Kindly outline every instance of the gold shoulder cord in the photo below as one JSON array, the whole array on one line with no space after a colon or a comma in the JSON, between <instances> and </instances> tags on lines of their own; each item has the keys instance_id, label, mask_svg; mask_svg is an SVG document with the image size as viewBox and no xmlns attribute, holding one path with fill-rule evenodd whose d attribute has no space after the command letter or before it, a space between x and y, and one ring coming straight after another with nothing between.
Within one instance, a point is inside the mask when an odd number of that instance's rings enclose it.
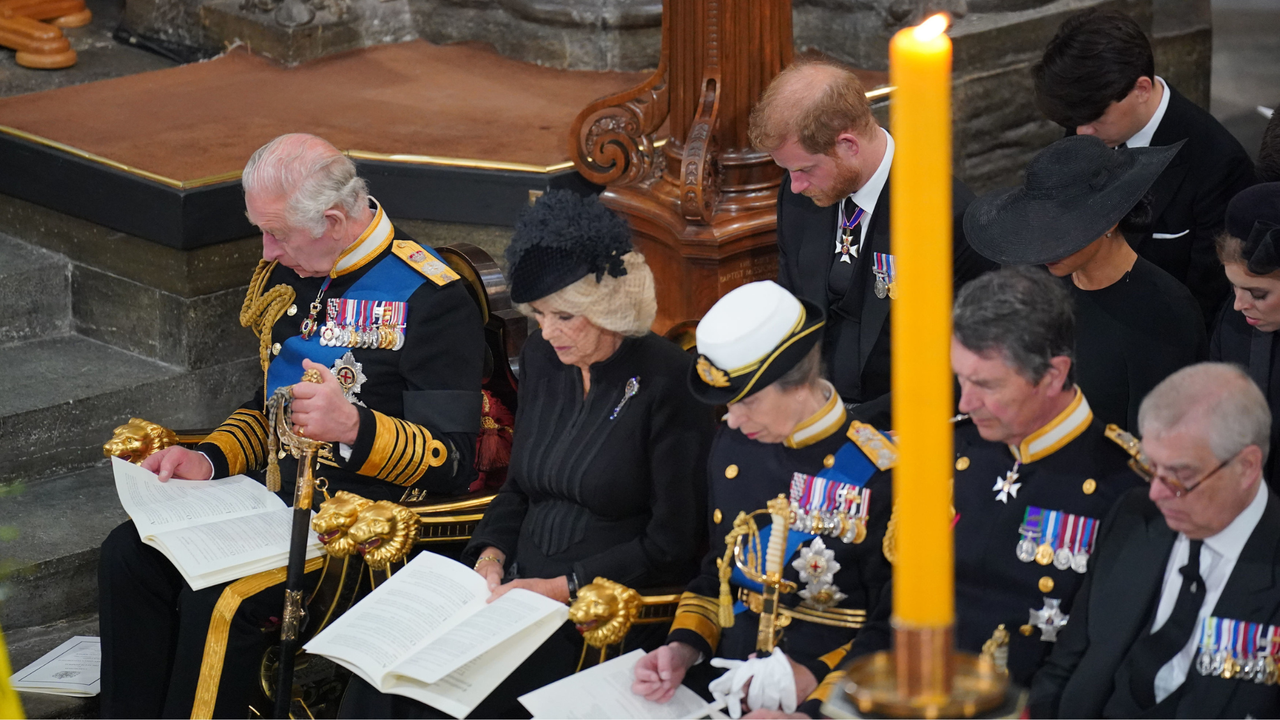
<instances>
[{"instance_id":1,"label":"gold shoulder cord","mask_svg":"<svg viewBox=\"0 0 1280 720\"><path fill-rule=\"evenodd\" d=\"M272 328L296 298L295 290L287 285L281 284L264 291L265 285L278 262L263 260L259 261L249 285L240 313L240 324L256 333L259 338L259 348L260 362L263 372L264 407L266 399L267 371L270 361L270 353Z\"/></svg>"}]
</instances>

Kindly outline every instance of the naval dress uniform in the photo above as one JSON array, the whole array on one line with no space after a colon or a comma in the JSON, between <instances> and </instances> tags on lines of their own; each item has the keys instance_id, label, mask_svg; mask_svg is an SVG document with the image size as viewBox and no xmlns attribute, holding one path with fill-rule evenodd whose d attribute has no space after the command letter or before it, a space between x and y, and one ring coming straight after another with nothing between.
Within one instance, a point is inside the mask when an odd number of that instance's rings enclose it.
<instances>
[{"instance_id":1,"label":"naval dress uniform","mask_svg":"<svg viewBox=\"0 0 1280 720\"><path fill-rule=\"evenodd\" d=\"M982 439L976 426L962 418L955 428L954 535L956 606L955 638L958 649L977 654L1001 625L1009 635L1008 668L1012 682L1027 687L1033 674L1043 664L1070 615L1074 595L1083 582L1100 524L1123 494L1143 482L1129 464L1135 458L1124 448L1124 437L1097 424L1083 394L1077 389L1073 402L1050 423L1030 435L1017 447ZM890 648L889 592L883 605L876 608L875 619L860 636L850 656L857 656Z\"/></svg>"},{"instance_id":2,"label":"naval dress uniform","mask_svg":"<svg viewBox=\"0 0 1280 720\"><path fill-rule=\"evenodd\" d=\"M867 609L890 578L890 568L880 548L892 507L890 470L897 458L891 441L867 424L849 421L841 397L827 384L830 396L826 406L803 424L783 444L763 444L723 425L719 430L708 458L711 547L698 575L683 592L668 639L690 645L706 657L745 659L755 651L763 588L735 567L727 588L722 588L717 563L726 557L726 540L739 513L753 513L781 494L789 499L792 523L788 533L784 579L796 584L798 591L782 596L779 624L784 624L778 647L821 679L839 663L865 619ZM689 674L688 683L700 690L714 670L701 664ZM762 549L772 533L769 514L756 515ZM733 624L722 626L720 602L732 600Z\"/></svg>"},{"instance_id":3,"label":"naval dress uniform","mask_svg":"<svg viewBox=\"0 0 1280 720\"><path fill-rule=\"evenodd\" d=\"M286 298L253 329L268 333L263 386L197 447L214 465L214 477L262 471L267 465L267 423L264 402L277 388L300 382L304 357L329 367L360 414L360 431L354 445L334 444L332 455L321 459L317 475L326 479L329 494L343 489L374 500L397 500L410 488L450 494L464 491L474 476L474 448L480 424L483 331L478 308L458 276L431 250L398 233L379 206L370 227L340 257L328 277L306 279L279 265L261 266L246 300L246 309L267 304L264 293ZM263 631L279 616L283 602L283 586L268 587L244 599L229 627L210 624L211 613L226 584L194 592L161 553L142 544L131 521L113 531L103 544L100 571L100 622L103 650L103 717L190 717L199 683L204 705L217 716L246 716L263 652L274 635ZM220 679L200 677L204 651L222 644L226 649ZM289 455L279 460L284 499L290 499L297 466Z\"/></svg>"}]
</instances>

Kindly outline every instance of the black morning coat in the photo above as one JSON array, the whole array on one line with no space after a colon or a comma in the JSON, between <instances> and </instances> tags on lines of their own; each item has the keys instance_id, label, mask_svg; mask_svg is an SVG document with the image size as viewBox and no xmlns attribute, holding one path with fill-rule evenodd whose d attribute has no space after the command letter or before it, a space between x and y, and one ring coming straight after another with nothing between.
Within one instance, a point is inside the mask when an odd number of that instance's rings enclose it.
<instances>
[{"instance_id":1,"label":"black morning coat","mask_svg":"<svg viewBox=\"0 0 1280 720\"><path fill-rule=\"evenodd\" d=\"M1125 496L1101 528L1100 549L1091 562L1089 574L1077 596L1073 617L1031 687L1030 706L1031 717L1103 718L1103 711L1116 689L1115 676L1136 638L1150 627L1176 533L1169 528L1156 505L1148 497L1144 487ZM1271 492L1262 515L1243 549L1211 616L1272 625L1280 624L1280 498ZM1280 686L1263 684L1237 677L1230 679L1198 673L1193 662L1172 712L1161 717L1202 718L1280 717Z\"/></svg>"},{"instance_id":2,"label":"black morning coat","mask_svg":"<svg viewBox=\"0 0 1280 720\"><path fill-rule=\"evenodd\" d=\"M836 257L834 250L839 218L839 202L829 207L819 207L807 197L791 192L789 175L783 176L777 204L778 283L796 295L817 304L828 319L824 334L823 357L837 391L847 402L872 404L853 410L853 416L878 427L890 427L890 409L887 395L890 390L890 297L878 298L875 292L873 253L890 254L890 201L892 176L891 172L873 208L865 242L848 291L841 299L830 296L827 280ZM975 196L957 179L953 183L953 271L955 288L997 266L971 249L963 234L963 214Z\"/></svg>"},{"instance_id":3,"label":"black morning coat","mask_svg":"<svg viewBox=\"0 0 1280 720\"><path fill-rule=\"evenodd\" d=\"M1199 304L1206 323L1211 323L1228 291L1228 284L1215 250L1216 238L1223 228L1227 204L1234 195L1256 182L1253 164L1243 147L1218 121L1167 84L1171 99L1150 143L1152 147L1172 145L1183 139L1187 141L1149 189L1153 202L1153 224L1148 234L1125 234L1137 252L1187 286Z\"/></svg>"},{"instance_id":4,"label":"black morning coat","mask_svg":"<svg viewBox=\"0 0 1280 720\"><path fill-rule=\"evenodd\" d=\"M1071 615L1073 598L1086 575L1033 560L1025 562L1016 555L1029 506L1093 520L1095 529L1123 494L1143 482L1128 465L1129 454L1105 435L1103 427L1094 421L1082 393L1075 402L1049 424L1026 439L1019 448L982 439L976 427L967 420L958 421L955 433L956 471L954 478L956 590L955 640L959 650L977 654L1001 624L1009 634L1008 665L1012 681L1026 687L1053 647L1037 627L1030 627L1031 612L1045 608L1047 600L1058 600L1063 614ZM851 655L855 657L890 648L890 592L886 593L872 621L855 642ZM1012 469L1020 456L1015 497L1011 489L1003 503L994 485Z\"/></svg>"}]
</instances>

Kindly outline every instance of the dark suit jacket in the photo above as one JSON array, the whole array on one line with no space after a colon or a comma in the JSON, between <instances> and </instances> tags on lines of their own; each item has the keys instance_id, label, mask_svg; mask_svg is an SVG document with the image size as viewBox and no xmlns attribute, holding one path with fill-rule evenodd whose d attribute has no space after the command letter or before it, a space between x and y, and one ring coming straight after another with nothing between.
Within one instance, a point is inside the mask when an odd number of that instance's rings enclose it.
<instances>
[{"instance_id":1,"label":"dark suit jacket","mask_svg":"<svg viewBox=\"0 0 1280 720\"><path fill-rule=\"evenodd\" d=\"M832 308L827 281L835 258L834 250L839 211L838 204L824 208L816 206L810 199L791 191L789 176L784 175L778 200L779 283L793 293L818 305L825 312L828 322L824 335L823 354L830 378L844 401L873 404L853 412L853 416L880 427L888 427L887 394L890 389L890 299L875 296L872 253L890 253L890 177L881 193L871 215L866 240L850 289L841 302ZM954 219L953 267L955 288L995 266L972 250L962 234L963 213L975 196L957 179L953 184L952 208ZM855 326L856 332L843 332Z\"/></svg>"},{"instance_id":2,"label":"dark suit jacket","mask_svg":"<svg viewBox=\"0 0 1280 720\"><path fill-rule=\"evenodd\" d=\"M1071 616L1047 662L1033 680L1030 698L1031 717L1097 718L1113 692L1115 674L1135 640L1150 622L1151 608L1156 604L1176 533L1169 529L1157 507L1149 500L1143 487L1124 497L1102 527L1086 579L1075 600ZM1280 498L1271 493L1259 523L1246 543L1212 615L1269 624L1280 624ZM1200 675L1193 667L1188 671L1186 688L1176 710L1176 717L1277 717L1280 713L1280 687Z\"/></svg>"},{"instance_id":3,"label":"dark suit jacket","mask_svg":"<svg viewBox=\"0 0 1280 720\"><path fill-rule=\"evenodd\" d=\"M1150 191L1154 201L1151 232L1133 235L1129 240L1139 254L1166 271L1189 288L1199 304L1207 324L1211 323L1227 293L1228 284L1215 250L1216 237L1223 228L1227 203L1236 194L1256 182L1253 164L1243 147L1217 120L1171 87L1167 86L1170 93L1169 104L1151 142L1152 147L1170 145L1186 138L1186 143L1156 180Z\"/></svg>"}]
</instances>

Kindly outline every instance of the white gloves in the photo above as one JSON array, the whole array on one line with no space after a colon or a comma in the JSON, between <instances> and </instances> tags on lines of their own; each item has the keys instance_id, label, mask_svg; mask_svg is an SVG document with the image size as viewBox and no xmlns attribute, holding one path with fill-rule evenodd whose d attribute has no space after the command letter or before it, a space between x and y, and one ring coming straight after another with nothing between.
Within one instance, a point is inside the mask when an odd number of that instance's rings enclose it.
<instances>
[{"instance_id":1,"label":"white gloves","mask_svg":"<svg viewBox=\"0 0 1280 720\"><path fill-rule=\"evenodd\" d=\"M748 684L746 702L749 710L768 709L781 709L788 713L795 712L797 705L795 678L791 665L785 654L776 647L770 656L753 658L745 661L714 658L710 661L712 666L729 669L726 673L710 683L709 688L717 702L725 702L730 716L735 719L740 718L744 687Z\"/></svg>"}]
</instances>

